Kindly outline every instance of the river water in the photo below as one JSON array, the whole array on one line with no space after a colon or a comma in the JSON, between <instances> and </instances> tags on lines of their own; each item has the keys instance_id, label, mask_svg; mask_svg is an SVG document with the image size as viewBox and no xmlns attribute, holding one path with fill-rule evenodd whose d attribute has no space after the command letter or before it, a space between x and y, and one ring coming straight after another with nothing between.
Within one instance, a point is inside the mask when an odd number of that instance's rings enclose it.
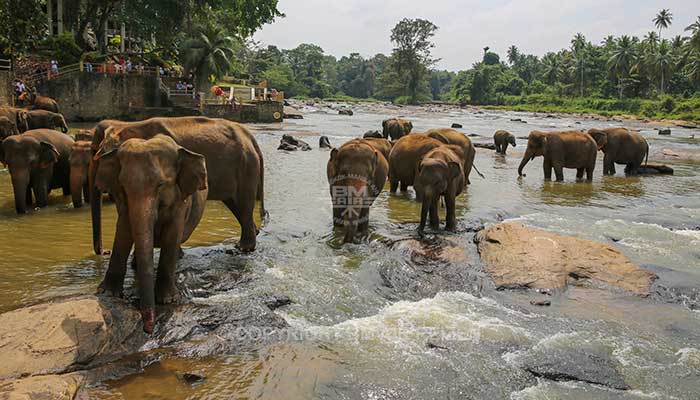
<instances>
[{"instance_id":1,"label":"river water","mask_svg":"<svg viewBox=\"0 0 700 400\"><path fill-rule=\"evenodd\" d=\"M446 286L441 290L408 289L389 286L382 272L389 266L401 269L406 255L385 243L415 236L420 207L411 196L382 194L371 209L371 238L366 243L342 246L332 229L330 200L325 172L329 152L317 149L319 135L325 135L336 146L371 129L378 129L386 115L407 115L418 131L460 123L466 132L485 136L473 140L487 142L496 129L506 129L520 137L535 129L556 130L616 126L620 123L497 111L405 109L379 112L362 105L351 118L308 108L304 118L277 125L251 125L266 157L266 205L271 217L259 236L259 250L244 260L251 277L249 284L198 302L228 304L246 293L258 291L289 296L294 303L276 310L301 337L205 359L167 358L146 367L144 372L96 387L94 395L102 398L197 399L232 398L259 399L300 398L389 399L494 398L528 399L697 398L700 388L700 314L686 307L593 288L574 288L555 297L551 308L530 307L528 294ZM526 141L519 139L506 158L479 148L475 162L487 179L472 176L472 184L458 200L458 218L460 227L515 221L554 232L611 243L635 262L654 271L664 280L700 287L700 163L666 162L676 170L673 176L635 177L603 177L600 156L593 184L575 182L575 170L565 170L565 183L543 182L540 157L528 165L526 178L517 179L517 169ZM52 196L49 207L23 216L15 216L9 174L0 170L0 312L58 296L93 292L106 269L106 259L92 255L89 208L72 209L69 197ZM536 353L574 346L592 346L607 353L631 390L622 392L583 382L561 383L535 378L518 367L523 359ZM232 248L240 232L230 213L219 203L210 202L203 220L186 247ZM658 135L650 126L635 123L652 146L652 156L664 148L687 151L700 150L700 130L676 129L670 137ZM314 151L290 153L275 150L284 132L310 142ZM455 236L464 242L472 267L480 264L471 233L464 229ZM105 246L111 245L115 216L114 206L105 206ZM190 371L207 377L201 384L191 385L177 377ZM223 270L231 265L212 265Z\"/></svg>"}]
</instances>

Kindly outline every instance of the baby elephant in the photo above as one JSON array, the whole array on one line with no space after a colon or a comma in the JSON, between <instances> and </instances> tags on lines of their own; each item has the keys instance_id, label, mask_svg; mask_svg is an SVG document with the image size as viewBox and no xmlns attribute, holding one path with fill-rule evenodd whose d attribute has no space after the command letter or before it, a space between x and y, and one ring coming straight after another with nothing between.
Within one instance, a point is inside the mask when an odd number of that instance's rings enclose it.
<instances>
[{"instance_id":1,"label":"baby elephant","mask_svg":"<svg viewBox=\"0 0 700 400\"><path fill-rule=\"evenodd\" d=\"M88 177L89 167L92 155L91 141L77 140L73 145L69 160L70 164L70 189L74 208L80 208L83 204L83 199L89 203L89 196Z\"/></svg>"},{"instance_id":2,"label":"baby elephant","mask_svg":"<svg viewBox=\"0 0 700 400\"><path fill-rule=\"evenodd\" d=\"M60 126L62 133L68 133L68 128L66 122L62 114L44 110L32 110L26 112L27 126L29 130L45 128L46 129L53 129Z\"/></svg>"},{"instance_id":3,"label":"baby elephant","mask_svg":"<svg viewBox=\"0 0 700 400\"><path fill-rule=\"evenodd\" d=\"M107 191L114 196L117 207L118 217L113 249L106 275L98 291L113 296L121 296L127 261L133 245L135 263L139 286L140 308L145 332L152 333L155 322L154 309L156 301L162 304L177 302L180 296L176 284L175 269L181 246L190 236L200 221L203 214L207 197L207 174L204 157L179 146L172 138L164 135L157 135L150 140L129 139L119 147L107 152L99 152L94 156L100 160L95 177L95 184L100 190ZM154 247L161 247L158 269L154 281Z\"/></svg>"},{"instance_id":4,"label":"baby elephant","mask_svg":"<svg viewBox=\"0 0 700 400\"><path fill-rule=\"evenodd\" d=\"M507 149L509 144L516 148L516 143L515 136L508 132L503 130L499 130L495 132L494 137L494 143L496 148L496 152L503 155L506 155Z\"/></svg>"},{"instance_id":5,"label":"baby elephant","mask_svg":"<svg viewBox=\"0 0 700 400\"><path fill-rule=\"evenodd\" d=\"M344 243L352 243L357 232L366 233L369 225L369 210L375 199L382 191L386 181L388 172L388 163L383 153L381 143L375 142L379 139L355 139L346 143L338 149L332 149L327 166L327 175L330 187L333 209L333 224L344 228Z\"/></svg>"},{"instance_id":6,"label":"baby elephant","mask_svg":"<svg viewBox=\"0 0 700 400\"><path fill-rule=\"evenodd\" d=\"M421 218L418 231L422 236L429 211L431 228L435 230L439 229L438 205L440 197L444 197L446 208L446 230L453 232L456 230L456 197L461 193L465 186L465 179L463 170L464 160L464 153L459 145L443 145L432 150L426 154L418 164L414 185L417 195L422 201Z\"/></svg>"}]
</instances>

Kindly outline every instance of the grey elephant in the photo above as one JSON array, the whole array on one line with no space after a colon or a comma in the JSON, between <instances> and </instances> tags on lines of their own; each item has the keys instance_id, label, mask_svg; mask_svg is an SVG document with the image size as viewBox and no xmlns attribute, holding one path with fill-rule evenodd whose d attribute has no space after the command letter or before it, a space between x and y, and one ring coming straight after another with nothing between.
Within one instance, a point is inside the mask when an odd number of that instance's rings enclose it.
<instances>
[{"instance_id":1,"label":"grey elephant","mask_svg":"<svg viewBox=\"0 0 700 400\"><path fill-rule=\"evenodd\" d=\"M63 133L68 133L68 127L62 114L44 110L31 110L26 112L27 126L28 130L37 129L54 129L58 126Z\"/></svg>"},{"instance_id":2,"label":"grey elephant","mask_svg":"<svg viewBox=\"0 0 700 400\"><path fill-rule=\"evenodd\" d=\"M133 246L136 271L139 285L140 307L144 332L152 333L155 323L155 303L166 304L178 302L180 295L176 285L175 270L181 246L191 235L200 221L204 211L207 197L207 172L204 156L192 152L180 146L169 136L157 135L149 139L127 139L120 147L96 154L100 162L95 175L95 183L98 188L114 196L118 213L116 232L108 269L98 292L116 296L122 295L127 260ZM157 274L154 270L154 247L161 248Z\"/></svg>"},{"instance_id":3,"label":"grey elephant","mask_svg":"<svg viewBox=\"0 0 700 400\"><path fill-rule=\"evenodd\" d=\"M631 175L636 175L646 158L648 162L649 146L646 140L639 134L623 128L611 128L602 130L592 129L587 132L597 142L599 150L604 152L603 171L604 175L613 175L616 173L615 168L615 164L621 164L625 165L625 173Z\"/></svg>"},{"instance_id":4,"label":"grey elephant","mask_svg":"<svg viewBox=\"0 0 700 400\"><path fill-rule=\"evenodd\" d=\"M382 121L382 125L383 129L382 133L383 137L387 139L390 138L394 141L399 139L404 136L410 134L413 128L413 124L409 121L403 119L397 118L393 118Z\"/></svg>"},{"instance_id":5,"label":"grey elephant","mask_svg":"<svg viewBox=\"0 0 700 400\"><path fill-rule=\"evenodd\" d=\"M48 197L52 189L62 188L64 196L69 194L69 175L70 171L69 160L70 153L74 142L69 136L56 131L45 129L31 130L19 135L10 136L4 140L0 146L0 162L7 164L10 174L14 191L15 207L17 213L22 214L27 213L27 207L32 205L32 191L36 199L36 207L46 207L48 203Z\"/></svg>"},{"instance_id":6,"label":"grey elephant","mask_svg":"<svg viewBox=\"0 0 700 400\"><path fill-rule=\"evenodd\" d=\"M584 132L577 131L559 132L546 132L534 131L529 134L527 148L518 169L519 176L525 176L522 171L528 162L539 156L544 156L543 165L545 180L551 180L552 169L554 169L557 181L564 181L563 168L577 169L577 179L582 179L585 171L587 181L592 181L597 157L597 145L591 136Z\"/></svg>"},{"instance_id":7,"label":"grey elephant","mask_svg":"<svg viewBox=\"0 0 700 400\"><path fill-rule=\"evenodd\" d=\"M506 155L507 149L509 145L516 147L516 139L514 135L506 131L502 130L497 130L493 137L495 146L496 148L496 152L503 155Z\"/></svg>"},{"instance_id":8,"label":"grey elephant","mask_svg":"<svg viewBox=\"0 0 700 400\"><path fill-rule=\"evenodd\" d=\"M438 205L441 197L445 199L446 213L446 230L454 232L456 228L456 197L461 194L465 186L465 178L463 168L465 155L461 146L457 145L443 145L428 152L418 163L414 186L418 198L420 198L422 203L420 223L418 229L419 234L422 234L425 227L428 214L430 218L430 227L435 230L439 229Z\"/></svg>"},{"instance_id":9,"label":"grey elephant","mask_svg":"<svg viewBox=\"0 0 700 400\"><path fill-rule=\"evenodd\" d=\"M90 141L77 140L73 145L69 159L70 165L70 189L73 205L76 209L82 207L84 201L89 203L89 187L88 183L89 167L93 154Z\"/></svg>"}]
</instances>

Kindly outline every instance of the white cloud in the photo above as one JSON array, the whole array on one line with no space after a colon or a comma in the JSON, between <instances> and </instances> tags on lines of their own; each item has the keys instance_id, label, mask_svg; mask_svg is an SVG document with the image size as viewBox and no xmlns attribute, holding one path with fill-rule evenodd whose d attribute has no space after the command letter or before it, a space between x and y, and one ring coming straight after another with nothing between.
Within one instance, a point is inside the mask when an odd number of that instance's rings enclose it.
<instances>
[{"instance_id":1,"label":"white cloud","mask_svg":"<svg viewBox=\"0 0 700 400\"><path fill-rule=\"evenodd\" d=\"M388 54L391 50L390 31L401 18L425 18L439 26L435 41L434 55L442 59L439 67L454 70L466 69L481 58L483 46L488 46L503 57L507 48L513 43L525 52L538 55L568 47L574 34L581 31L591 41L598 42L606 35L634 34L640 36L655 29L651 20L660 8L669 8L674 15L673 26L663 34L667 37L679 34L700 15L700 9L696 0L639 1L621 0L499 0L487 1L465 0L347 0L343 1L301 0L280 0L279 9L288 16L265 27L255 35L255 40L285 48L292 48L301 43L316 43L328 53L339 57L356 51L367 57L382 52Z\"/></svg>"}]
</instances>

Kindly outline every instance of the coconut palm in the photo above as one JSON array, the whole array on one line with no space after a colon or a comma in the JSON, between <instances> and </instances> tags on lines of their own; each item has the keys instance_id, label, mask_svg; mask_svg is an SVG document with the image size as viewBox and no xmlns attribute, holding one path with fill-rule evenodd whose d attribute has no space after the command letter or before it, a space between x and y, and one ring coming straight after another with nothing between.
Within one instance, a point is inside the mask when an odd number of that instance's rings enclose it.
<instances>
[{"instance_id":1,"label":"coconut palm","mask_svg":"<svg viewBox=\"0 0 700 400\"><path fill-rule=\"evenodd\" d=\"M657 45L659 41L659 36L656 32L652 31L651 31L647 33L644 38L643 43L651 48L656 48Z\"/></svg>"},{"instance_id":2,"label":"coconut palm","mask_svg":"<svg viewBox=\"0 0 700 400\"><path fill-rule=\"evenodd\" d=\"M691 50L687 55L685 67L685 74L692 80L696 82L700 82L700 52L695 50Z\"/></svg>"},{"instance_id":3,"label":"coconut palm","mask_svg":"<svg viewBox=\"0 0 700 400\"><path fill-rule=\"evenodd\" d=\"M672 13L667 9L662 9L656 16L652 21L659 30L659 37L661 37L662 29L666 29L670 27L672 23L673 17Z\"/></svg>"},{"instance_id":4,"label":"coconut palm","mask_svg":"<svg viewBox=\"0 0 700 400\"><path fill-rule=\"evenodd\" d=\"M561 72L561 62L560 58L556 53L550 52L545 55L542 60L542 73L544 81L551 85L555 83L559 77Z\"/></svg>"},{"instance_id":5,"label":"coconut palm","mask_svg":"<svg viewBox=\"0 0 700 400\"><path fill-rule=\"evenodd\" d=\"M623 82L629 75L631 69L636 58L636 53L635 42L629 35L622 35L617 41L608 61L608 65L613 69L618 79L619 98L622 97L624 89Z\"/></svg>"},{"instance_id":6,"label":"coconut palm","mask_svg":"<svg viewBox=\"0 0 700 400\"><path fill-rule=\"evenodd\" d=\"M685 28L685 31L692 32L688 40L688 44L690 48L696 51L700 52L700 15L697 20L697 21Z\"/></svg>"},{"instance_id":7,"label":"coconut palm","mask_svg":"<svg viewBox=\"0 0 700 400\"><path fill-rule=\"evenodd\" d=\"M667 40L663 40L659 45L657 49L651 53L649 63L652 68L660 77L660 89L663 94L665 90L665 78L671 75L676 64L676 58L671 46Z\"/></svg>"},{"instance_id":8,"label":"coconut palm","mask_svg":"<svg viewBox=\"0 0 700 400\"><path fill-rule=\"evenodd\" d=\"M521 55L518 49L515 45L512 45L508 48L507 53L507 58L512 67L514 65L519 61Z\"/></svg>"},{"instance_id":9,"label":"coconut palm","mask_svg":"<svg viewBox=\"0 0 700 400\"><path fill-rule=\"evenodd\" d=\"M195 82L198 89L202 90L209 85L211 77L222 77L232 69L231 62L235 52L236 43L234 38L226 35L225 30L211 26L199 26L194 29L192 37L184 41L181 45L179 51L181 60L185 68L189 71L193 72L195 76Z\"/></svg>"},{"instance_id":10,"label":"coconut palm","mask_svg":"<svg viewBox=\"0 0 700 400\"><path fill-rule=\"evenodd\" d=\"M574 59L575 64L574 65L575 71L580 78L580 94L582 98L584 94L584 80L585 66L588 55L586 49L586 44L587 44L585 36L581 33L577 33L574 37L571 42L572 48L572 52Z\"/></svg>"}]
</instances>

